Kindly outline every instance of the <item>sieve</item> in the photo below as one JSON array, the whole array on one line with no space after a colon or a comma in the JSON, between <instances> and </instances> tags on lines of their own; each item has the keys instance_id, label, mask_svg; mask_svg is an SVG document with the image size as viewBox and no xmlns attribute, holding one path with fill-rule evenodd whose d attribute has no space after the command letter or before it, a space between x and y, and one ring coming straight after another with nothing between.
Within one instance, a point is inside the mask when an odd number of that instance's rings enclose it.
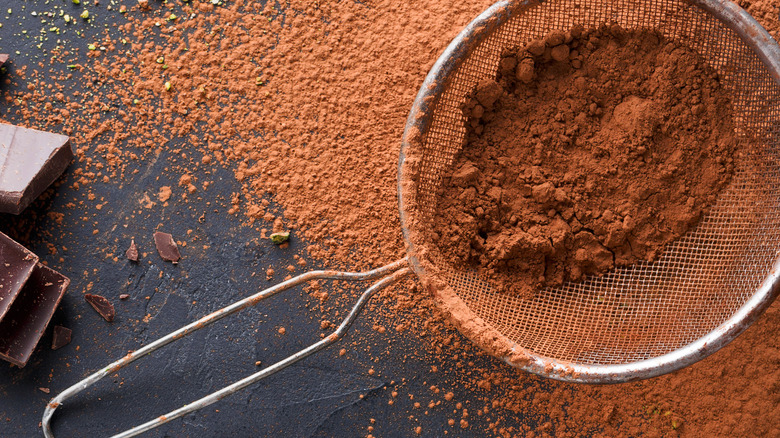
<instances>
[{"instance_id":1,"label":"sieve","mask_svg":"<svg viewBox=\"0 0 780 438\"><path fill-rule=\"evenodd\" d=\"M80 381L53 398L45 409L42 424L45 437L53 437L50 423L55 410L69 398L151 352L279 292L314 279L375 280L332 334L291 356L196 401L115 436L132 437L211 404L333 344L343 337L368 300L378 291L414 273L461 333L480 347L509 364L538 375L564 381L588 383L617 383L652 377L685 367L719 350L753 323L777 296L780 261L780 103L780 47L752 17L732 2L719 0L551 0L547 1L499 1L476 18L453 40L428 74L410 111L402 141L398 171L398 203L407 257L368 272L310 271L220 309L129 354ZM584 281L543 290L530 300L498 292L475 272L455 265L439 252L431 234L438 188L464 142L466 130L461 105L479 81L494 77L502 53L557 30L565 31L578 24L588 28L614 22L626 29L653 29L694 49L717 72L733 103L736 138L748 150L731 182L708 213L693 230L666 247L657 260L640 262Z\"/></svg>"}]
</instances>

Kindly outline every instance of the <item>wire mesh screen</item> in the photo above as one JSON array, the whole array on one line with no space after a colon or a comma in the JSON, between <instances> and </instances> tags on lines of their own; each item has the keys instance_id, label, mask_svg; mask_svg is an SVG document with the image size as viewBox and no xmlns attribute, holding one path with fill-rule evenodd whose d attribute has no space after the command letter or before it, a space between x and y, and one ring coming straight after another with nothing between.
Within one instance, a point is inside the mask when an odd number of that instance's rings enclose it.
<instances>
[{"instance_id":1,"label":"wire mesh screen","mask_svg":"<svg viewBox=\"0 0 780 438\"><path fill-rule=\"evenodd\" d=\"M553 30L568 30L577 23L589 28L606 23L617 23L626 29L651 28L694 49L717 71L733 100L736 131L745 152L732 181L709 212L692 231L668 246L654 262L642 262L573 284L540 291L533 300L496 292L489 283L438 255L435 242L424 242L433 249L425 252L452 290L467 304L471 311L500 333L535 354L561 360L593 365L619 364L642 360L669 353L707 334L735 313L753 294L766 277L778 255L780 244L780 177L778 131L780 90L754 52L732 31L715 18L684 1L668 0L629 1L599 0L560 0L517 6L519 10L494 30L488 30L453 73L433 106L430 127L422 133L420 169L414 201L403 208L415 208L416 220L412 225L423 235L431 227L442 177L463 144L466 131L461 106L478 81L495 77L501 52L543 37Z\"/></svg>"}]
</instances>

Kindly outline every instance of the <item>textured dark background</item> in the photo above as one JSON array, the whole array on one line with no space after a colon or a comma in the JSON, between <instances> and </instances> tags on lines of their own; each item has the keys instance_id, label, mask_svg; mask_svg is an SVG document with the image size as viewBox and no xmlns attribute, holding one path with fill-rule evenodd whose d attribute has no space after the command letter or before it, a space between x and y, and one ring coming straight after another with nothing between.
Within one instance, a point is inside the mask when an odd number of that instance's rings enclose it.
<instances>
[{"instance_id":1,"label":"textured dark background","mask_svg":"<svg viewBox=\"0 0 780 438\"><path fill-rule=\"evenodd\" d=\"M178 176L165 171L177 147L187 147L183 140L173 139L158 158L130 162L126 178L89 184L98 201L81 204L85 188L73 190L73 164L59 182L19 217L0 214L0 229L21 241L54 268L71 277L72 284L52 322L73 329L73 343L59 350L51 351L51 324L29 364L23 370L0 362L0 437L41 436L39 423L46 401L77 381L124 354L214 310L266 287L265 270L270 266L278 272L273 282L281 281L284 269L307 244L294 235L290 249L280 250L261 238L258 229L270 224L244 225L243 217L227 214L231 194L239 188L230 169L195 176L215 184L190 196L186 204L174 195L167 206L143 207L136 201L146 194L153 200L162 185L176 186ZM389 328L383 335L372 329L373 317L363 315L341 343L214 405L161 427L147 436L330 437L366 436L371 424L374 436L415 436L414 428L420 425L427 436L483 436L487 427L472 416L469 430L446 426L448 418L460 419L454 404L461 401L471 413L482 407L471 393L459 393L455 400L427 410L430 400L441 400L459 376L453 359L434 359L424 354L409 354L422 340ZM57 437L107 436L163 414L257 370L256 360L268 365L320 338L319 315L306 308L314 302L300 287L222 321L102 381L61 408L55 416L54 430ZM27 84L15 75L16 69L68 71L65 65L38 67L58 38L81 49L82 63L87 64L85 47L117 20L102 1L98 8L86 0L79 7L68 1L51 2L4 0L0 9L0 53L12 54L3 79L10 78L13 84L0 84L0 97L23 90ZM72 31L40 37L42 12L64 9L76 18L86 5L95 18L91 26L78 25L83 37ZM177 240L186 242L179 265L163 262L154 250L152 235L155 230L170 232ZM111 324L103 321L82 298L87 291L109 297L117 308L117 319ZM143 255L139 264L129 263L122 255L133 237ZM23 124L21 117L0 98L0 114L10 122ZM60 225L46 215L49 211L65 213ZM68 90L86 89L76 75ZM482 355L468 360L501 364ZM428 387L438 385L444 392L435 396ZM389 405L393 389L401 394ZM337 355L342 346L349 351L344 357ZM127 301L117 299L123 293L131 295ZM286 335L277 334L280 326L286 327ZM51 395L38 390L50 387ZM424 408L412 408L419 401Z\"/></svg>"}]
</instances>

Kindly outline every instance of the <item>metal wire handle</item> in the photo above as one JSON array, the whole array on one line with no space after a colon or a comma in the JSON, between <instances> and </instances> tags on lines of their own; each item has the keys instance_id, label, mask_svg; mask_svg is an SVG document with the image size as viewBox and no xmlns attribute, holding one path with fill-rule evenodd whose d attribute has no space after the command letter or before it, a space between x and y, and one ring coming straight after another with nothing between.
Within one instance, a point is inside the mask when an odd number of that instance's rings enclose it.
<instances>
[{"instance_id":1,"label":"metal wire handle","mask_svg":"<svg viewBox=\"0 0 780 438\"><path fill-rule=\"evenodd\" d=\"M365 290L351 310L349 314L332 334L288 357L247 377L184 406L126 431L116 434L112 438L124 438L136 436L182 416L210 405L331 345L343 337L367 302L375 293L399 281L413 272L409 269L407 257L379 268L361 273L324 270L307 272L220 309L157 340L148 345L130 353L73 385L52 399L45 409L42 420L42 427L45 437L54 438L50 422L55 411L66 400L91 386L106 376L123 368L140 358L170 343L180 339L227 316L254 305L266 298L310 280L321 279L360 281L382 278Z\"/></svg>"}]
</instances>

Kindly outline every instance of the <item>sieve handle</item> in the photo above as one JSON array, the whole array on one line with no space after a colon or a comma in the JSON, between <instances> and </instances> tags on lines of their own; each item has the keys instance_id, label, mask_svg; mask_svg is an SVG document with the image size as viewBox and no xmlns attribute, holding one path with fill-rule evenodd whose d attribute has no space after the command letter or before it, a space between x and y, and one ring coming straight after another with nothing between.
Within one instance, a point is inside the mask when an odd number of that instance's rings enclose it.
<instances>
[{"instance_id":1,"label":"sieve handle","mask_svg":"<svg viewBox=\"0 0 780 438\"><path fill-rule=\"evenodd\" d=\"M54 438L50 423L54 413L66 400L88 388L104 377L117 371L146 355L168 344L184 337L225 317L251 306L277 293L308 281L318 279L327 279L356 281L381 279L365 290L347 316L335 331L325 338L266 368L189 404L114 436L114 438L124 438L138 435L187 414L212 404L224 398L333 344L344 336L368 300L377 292L401 280L412 272L408 265L408 259L404 258L379 268L361 273L325 270L321 271L310 271L271 287L216 311L165 336L129 354L71 386L52 399L45 408L41 425L46 438Z\"/></svg>"}]
</instances>

